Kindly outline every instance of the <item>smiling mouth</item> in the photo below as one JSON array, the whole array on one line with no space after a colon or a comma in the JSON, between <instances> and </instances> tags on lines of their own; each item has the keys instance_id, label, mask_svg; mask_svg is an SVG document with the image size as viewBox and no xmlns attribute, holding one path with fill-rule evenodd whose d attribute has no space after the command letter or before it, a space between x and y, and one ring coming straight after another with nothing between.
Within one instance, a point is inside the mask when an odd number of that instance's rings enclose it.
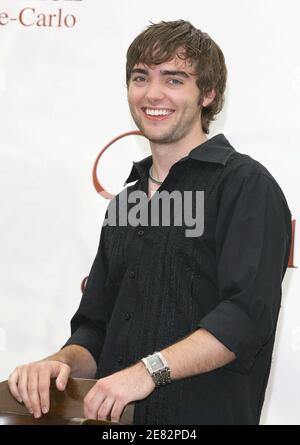
<instances>
[{"instance_id":1,"label":"smiling mouth","mask_svg":"<svg viewBox=\"0 0 300 445\"><path fill-rule=\"evenodd\" d=\"M149 120L162 120L166 119L175 112L175 110L166 108L154 108L142 107L142 110L143 112Z\"/></svg>"}]
</instances>

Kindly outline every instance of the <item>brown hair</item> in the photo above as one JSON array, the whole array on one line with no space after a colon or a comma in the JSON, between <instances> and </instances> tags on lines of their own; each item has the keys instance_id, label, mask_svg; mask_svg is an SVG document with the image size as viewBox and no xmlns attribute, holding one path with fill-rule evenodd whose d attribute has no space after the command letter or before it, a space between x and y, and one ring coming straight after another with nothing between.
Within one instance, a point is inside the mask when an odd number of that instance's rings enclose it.
<instances>
[{"instance_id":1,"label":"brown hair","mask_svg":"<svg viewBox=\"0 0 300 445\"><path fill-rule=\"evenodd\" d=\"M128 87L132 69L138 63L144 63L147 65L157 65L170 60L176 56L184 60L194 63L195 74L197 77L196 83L200 91L200 100L214 88L216 96L210 105L202 108L202 113L201 118L203 131L208 135L210 122L215 120L215 115L221 111L224 103L224 93L226 85L227 73L224 56L218 45L213 41L209 35L195 28L190 22L181 20L167 22L163 21L156 24L152 24L136 37L129 47L127 52L126 73L126 81ZM179 47L184 48L183 52L177 52Z\"/></svg>"}]
</instances>

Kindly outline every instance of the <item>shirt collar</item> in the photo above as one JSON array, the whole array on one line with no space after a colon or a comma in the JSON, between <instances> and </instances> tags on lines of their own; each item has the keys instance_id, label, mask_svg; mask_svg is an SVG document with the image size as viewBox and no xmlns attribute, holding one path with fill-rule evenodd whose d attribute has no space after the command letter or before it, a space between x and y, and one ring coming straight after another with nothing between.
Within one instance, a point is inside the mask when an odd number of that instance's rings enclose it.
<instances>
[{"instance_id":1,"label":"shirt collar","mask_svg":"<svg viewBox=\"0 0 300 445\"><path fill-rule=\"evenodd\" d=\"M190 158L199 161L203 162L216 163L225 166L229 158L235 151L223 134L218 134L191 150L188 155L178 161L181 162L185 160ZM133 166L129 175L127 179L124 184L125 185L143 177L148 177L149 168L151 167L152 163L152 157L151 155L137 162L133 161Z\"/></svg>"}]
</instances>

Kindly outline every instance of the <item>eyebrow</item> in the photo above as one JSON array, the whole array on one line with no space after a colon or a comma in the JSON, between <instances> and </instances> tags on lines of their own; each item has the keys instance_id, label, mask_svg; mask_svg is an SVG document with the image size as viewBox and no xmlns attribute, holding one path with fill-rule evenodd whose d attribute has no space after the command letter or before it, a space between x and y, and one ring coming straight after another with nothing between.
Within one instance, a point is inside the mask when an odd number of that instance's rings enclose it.
<instances>
[{"instance_id":1,"label":"eyebrow","mask_svg":"<svg viewBox=\"0 0 300 445\"><path fill-rule=\"evenodd\" d=\"M183 71L173 70L160 70L161 75L166 76L170 75L173 76L180 76L184 78L188 78L190 77L187 73ZM135 68L131 70L131 75L135 73L137 73L147 75L149 74L148 70L140 68Z\"/></svg>"}]
</instances>

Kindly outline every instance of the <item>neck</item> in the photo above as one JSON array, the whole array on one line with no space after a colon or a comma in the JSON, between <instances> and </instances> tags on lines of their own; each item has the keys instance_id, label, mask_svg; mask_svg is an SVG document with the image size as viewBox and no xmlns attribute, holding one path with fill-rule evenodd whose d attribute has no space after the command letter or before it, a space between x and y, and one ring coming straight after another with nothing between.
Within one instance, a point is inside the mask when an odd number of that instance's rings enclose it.
<instances>
[{"instance_id":1,"label":"neck","mask_svg":"<svg viewBox=\"0 0 300 445\"><path fill-rule=\"evenodd\" d=\"M189 154L190 151L197 146L205 142L207 139L206 135L202 131L197 137L181 140L177 142L168 144L162 144L151 142L150 143L151 150L152 154L152 174L154 178L160 181L164 181L171 167L178 161Z\"/></svg>"}]
</instances>

